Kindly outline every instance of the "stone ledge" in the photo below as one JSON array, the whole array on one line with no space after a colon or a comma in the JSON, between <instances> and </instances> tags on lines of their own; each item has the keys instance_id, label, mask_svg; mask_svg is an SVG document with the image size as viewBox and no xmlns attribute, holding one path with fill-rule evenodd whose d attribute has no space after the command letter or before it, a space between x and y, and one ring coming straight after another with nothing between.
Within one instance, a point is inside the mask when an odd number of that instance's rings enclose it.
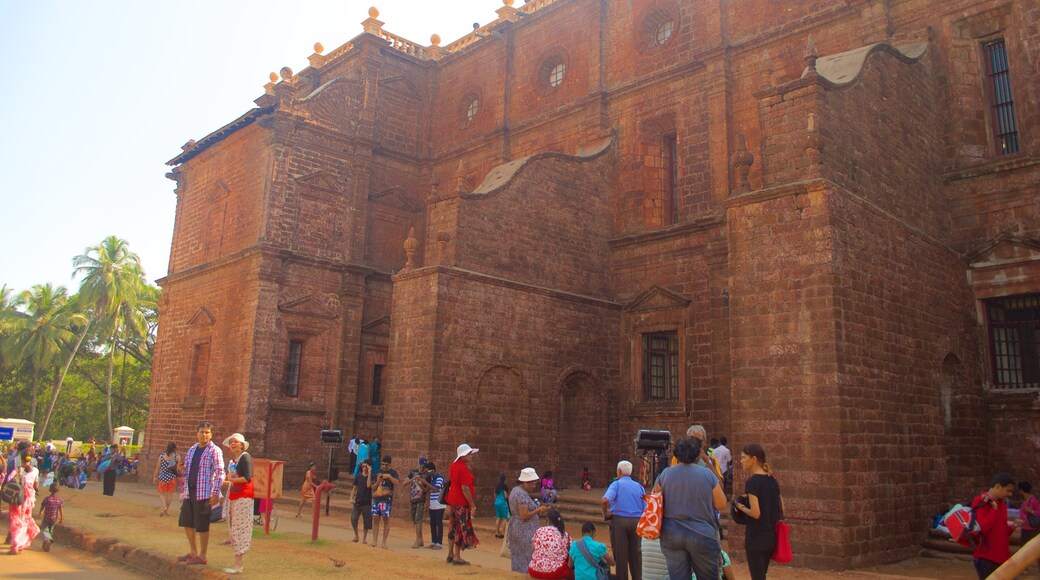
<instances>
[{"instance_id":1,"label":"stone ledge","mask_svg":"<svg viewBox=\"0 0 1040 580\"><path fill-rule=\"evenodd\" d=\"M226 574L210 567L193 567L177 562L175 557L159 554L124 543L115 538L99 538L92 534L81 531L64 524L55 525L54 534L57 541L70 544L76 548L103 556L111 561L146 573L159 578L177 577L182 578L215 580L229 578Z\"/></svg>"}]
</instances>

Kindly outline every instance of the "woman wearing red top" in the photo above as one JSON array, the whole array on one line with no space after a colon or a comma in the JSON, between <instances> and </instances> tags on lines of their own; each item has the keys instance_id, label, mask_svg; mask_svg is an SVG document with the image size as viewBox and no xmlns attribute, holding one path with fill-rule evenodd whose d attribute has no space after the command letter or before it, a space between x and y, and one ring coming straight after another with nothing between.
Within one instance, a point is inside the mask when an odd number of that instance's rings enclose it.
<instances>
[{"instance_id":1,"label":"woman wearing red top","mask_svg":"<svg viewBox=\"0 0 1040 580\"><path fill-rule=\"evenodd\" d=\"M229 534L235 559L234 566L223 570L226 574L237 574L242 572L244 554L249 550L252 536L252 515L254 488L252 480L253 472L251 457L246 451L249 444L240 433L234 433L224 440L223 445L231 450L231 459L228 464L228 473L224 483L230 485L226 506Z\"/></svg>"},{"instance_id":2,"label":"woman wearing red top","mask_svg":"<svg viewBox=\"0 0 1040 580\"><path fill-rule=\"evenodd\" d=\"M449 471L449 490L444 501L450 510L449 546L447 562L461 567L470 563L461 559L461 552L466 549L475 548L479 543L473 527L472 519L475 515L475 478L468 465L479 450L464 443L458 446L456 459L452 464Z\"/></svg>"}]
</instances>

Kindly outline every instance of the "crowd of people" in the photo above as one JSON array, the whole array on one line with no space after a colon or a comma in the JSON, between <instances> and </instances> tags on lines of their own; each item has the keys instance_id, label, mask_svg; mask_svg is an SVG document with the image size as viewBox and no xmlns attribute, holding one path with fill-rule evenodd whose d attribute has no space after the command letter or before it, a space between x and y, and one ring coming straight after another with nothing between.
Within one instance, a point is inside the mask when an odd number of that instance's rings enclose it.
<instances>
[{"instance_id":1,"label":"crowd of people","mask_svg":"<svg viewBox=\"0 0 1040 580\"><path fill-rule=\"evenodd\" d=\"M619 580L732 578L729 555L722 549L721 511L728 510L734 522L745 527L744 554L752 580L765 580L778 544L778 523L784 519L784 499L763 447L755 442L742 447L739 456L744 495L731 498L726 494L733 477L733 457L726 438L708 440L705 428L695 424L671 446L671 460L661 453L653 458L654 469L633 475L633 463L621 460L601 501L610 547L597 539L597 525L584 521L579 539L573 539L557 506L558 492L551 470L540 476L534 467L523 467L511 486L502 472L494 489L495 535L508 547L511 571L542 579L599 579L614 569ZM357 436L349 444L353 541L387 550L395 493L406 492L415 538L412 548L443 549L445 517L448 525L446 562L454 566L469 566L464 552L480 544L472 522L476 512L476 480L471 466L480 449L460 443L445 475L424 456L402 477L376 436L371 443ZM175 493L181 500L178 523L185 533L190 552L177 559L190 565L206 565L211 521L218 505L227 523L234 564L223 572L241 574L251 541L255 503L249 442L238 432L224 438L222 448L213 442L212 424L199 423L195 442L182 457L173 441L157 459L152 478L160 496L160 518L168 515ZM116 476L136 468L136 460L127 459L117 445L105 445L99 453L93 440L87 452L73 459L71 441L66 450L21 441L8 456L0 455L3 497L8 511L11 554L25 551L39 534L44 536L44 551L51 548L53 527L64 520L61 486L83 489L92 473L102 478L105 495L114 495ZM1040 525L1040 505L1029 482L1017 482L1002 472L970 503L983 541L974 547L975 569L983 580L1010 557L1010 534L1021 527L1023 543L1035 536ZM320 501L320 493L326 489L318 479L316 463L310 463L305 473L297 517L308 502ZM659 536L642 532L648 511L648 500L662 504ZM1016 490L1024 496L1019 519L1011 522L1006 501ZM582 489L591 490L591 476L587 467L582 470ZM50 490L34 516L37 492ZM428 518L429 544L423 537Z\"/></svg>"}]
</instances>

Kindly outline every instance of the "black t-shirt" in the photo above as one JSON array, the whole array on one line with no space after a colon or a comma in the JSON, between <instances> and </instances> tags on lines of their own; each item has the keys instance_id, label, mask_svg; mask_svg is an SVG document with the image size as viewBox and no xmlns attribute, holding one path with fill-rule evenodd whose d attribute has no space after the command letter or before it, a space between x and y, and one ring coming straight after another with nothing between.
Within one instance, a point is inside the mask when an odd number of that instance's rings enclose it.
<instances>
[{"instance_id":1,"label":"black t-shirt","mask_svg":"<svg viewBox=\"0 0 1040 580\"><path fill-rule=\"evenodd\" d=\"M248 453L243 452L237 461L236 466L236 470L237 476L245 478L248 482L252 480L253 474L253 468L251 458Z\"/></svg>"},{"instance_id":2,"label":"black t-shirt","mask_svg":"<svg viewBox=\"0 0 1040 580\"><path fill-rule=\"evenodd\" d=\"M360 472L354 479L354 487L356 490L354 504L360 506L371 505L372 501L372 493L369 481Z\"/></svg>"},{"instance_id":3,"label":"black t-shirt","mask_svg":"<svg viewBox=\"0 0 1040 580\"><path fill-rule=\"evenodd\" d=\"M190 466L188 480L188 488L192 499L195 499L194 495L197 488L197 486L200 464L203 453L203 448L196 447Z\"/></svg>"},{"instance_id":4,"label":"black t-shirt","mask_svg":"<svg viewBox=\"0 0 1040 580\"><path fill-rule=\"evenodd\" d=\"M776 540L775 526L780 517L780 491L779 486L775 478L767 475L753 475L746 481L745 492L749 495L753 495L757 497L761 516L757 520L748 518L745 546L747 550L758 551L771 551L775 548Z\"/></svg>"}]
</instances>

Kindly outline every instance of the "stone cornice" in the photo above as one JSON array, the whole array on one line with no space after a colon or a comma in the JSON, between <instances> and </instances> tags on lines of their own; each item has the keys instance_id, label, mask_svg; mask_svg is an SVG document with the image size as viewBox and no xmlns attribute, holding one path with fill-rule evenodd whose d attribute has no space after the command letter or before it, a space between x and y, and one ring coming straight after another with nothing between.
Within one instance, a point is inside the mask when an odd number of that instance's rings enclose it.
<instances>
[{"instance_id":1,"label":"stone cornice","mask_svg":"<svg viewBox=\"0 0 1040 580\"><path fill-rule=\"evenodd\" d=\"M403 271L392 277L395 283L438 274L489 284L576 303L580 303L603 308L618 310L622 310L623 304L610 300L577 294L499 277L483 273L455 267L443 266L431 266Z\"/></svg>"},{"instance_id":2,"label":"stone cornice","mask_svg":"<svg viewBox=\"0 0 1040 580\"><path fill-rule=\"evenodd\" d=\"M709 230L725 223L724 215L707 215L688 222L673 225L664 228L627 234L609 239L608 243L612 249L622 248L633 245L681 237L691 234Z\"/></svg>"}]
</instances>

